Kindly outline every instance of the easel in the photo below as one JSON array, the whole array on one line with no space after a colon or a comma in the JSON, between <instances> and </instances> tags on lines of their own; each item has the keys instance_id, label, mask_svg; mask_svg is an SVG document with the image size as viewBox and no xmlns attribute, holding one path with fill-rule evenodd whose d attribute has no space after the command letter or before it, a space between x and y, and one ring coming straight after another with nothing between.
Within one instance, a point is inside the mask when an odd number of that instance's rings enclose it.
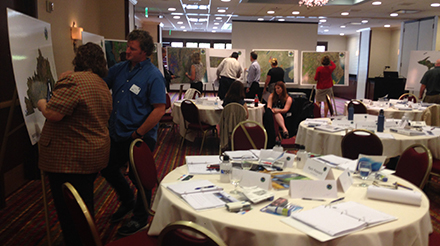
<instances>
[{"instance_id":1,"label":"easel","mask_svg":"<svg viewBox=\"0 0 440 246\"><path fill-rule=\"evenodd\" d=\"M11 130L12 120L15 108L19 104L18 95L17 89L15 87L12 98L11 100L0 103L0 108L4 108L9 107L9 112L4 134L1 148L0 153L0 182L4 183L3 171L3 167L6 151L6 146L8 142L9 136L10 136L24 126L26 126L24 122ZM51 246L52 242L50 233L50 229L48 211L45 182L44 181L44 174L41 170L41 179L43 194L43 198L45 214L46 228L47 237L48 245ZM6 206L5 197L5 192L4 188L0 190L0 207L3 208Z\"/></svg>"}]
</instances>

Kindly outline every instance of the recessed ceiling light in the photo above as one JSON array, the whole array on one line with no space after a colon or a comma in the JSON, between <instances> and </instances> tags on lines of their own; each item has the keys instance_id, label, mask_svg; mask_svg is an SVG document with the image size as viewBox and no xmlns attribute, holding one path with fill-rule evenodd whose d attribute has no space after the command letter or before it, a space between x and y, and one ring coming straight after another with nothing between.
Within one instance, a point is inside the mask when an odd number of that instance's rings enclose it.
<instances>
[{"instance_id":1,"label":"recessed ceiling light","mask_svg":"<svg viewBox=\"0 0 440 246\"><path fill-rule=\"evenodd\" d=\"M266 14L274 14L275 12L276 11L270 10L266 12L268 13Z\"/></svg>"},{"instance_id":2,"label":"recessed ceiling light","mask_svg":"<svg viewBox=\"0 0 440 246\"><path fill-rule=\"evenodd\" d=\"M181 21L177 22L178 25L182 25L183 23L184 22Z\"/></svg>"},{"instance_id":3,"label":"recessed ceiling light","mask_svg":"<svg viewBox=\"0 0 440 246\"><path fill-rule=\"evenodd\" d=\"M341 28L345 28L347 27L343 25L341 26L339 27Z\"/></svg>"},{"instance_id":4,"label":"recessed ceiling light","mask_svg":"<svg viewBox=\"0 0 440 246\"><path fill-rule=\"evenodd\" d=\"M330 30L326 29L325 28L324 32L328 32Z\"/></svg>"},{"instance_id":5,"label":"recessed ceiling light","mask_svg":"<svg viewBox=\"0 0 440 246\"><path fill-rule=\"evenodd\" d=\"M375 1L371 3L373 4L371 5L380 5L383 3L379 1Z\"/></svg>"},{"instance_id":6,"label":"recessed ceiling light","mask_svg":"<svg viewBox=\"0 0 440 246\"><path fill-rule=\"evenodd\" d=\"M429 6L434 7L440 7L440 3L433 3Z\"/></svg>"},{"instance_id":7,"label":"recessed ceiling light","mask_svg":"<svg viewBox=\"0 0 440 246\"><path fill-rule=\"evenodd\" d=\"M368 23L368 20L362 20L361 22L364 24Z\"/></svg>"},{"instance_id":8,"label":"recessed ceiling light","mask_svg":"<svg viewBox=\"0 0 440 246\"><path fill-rule=\"evenodd\" d=\"M320 18L319 22L323 23L328 21L325 19L321 19Z\"/></svg>"},{"instance_id":9,"label":"recessed ceiling light","mask_svg":"<svg viewBox=\"0 0 440 246\"><path fill-rule=\"evenodd\" d=\"M264 21L264 18L259 18L256 20L260 21Z\"/></svg>"},{"instance_id":10,"label":"recessed ceiling light","mask_svg":"<svg viewBox=\"0 0 440 246\"><path fill-rule=\"evenodd\" d=\"M324 16L320 16L317 18L322 19L327 18Z\"/></svg>"},{"instance_id":11,"label":"recessed ceiling light","mask_svg":"<svg viewBox=\"0 0 440 246\"><path fill-rule=\"evenodd\" d=\"M219 20L223 19L221 18L223 17L217 17L214 19Z\"/></svg>"},{"instance_id":12,"label":"recessed ceiling light","mask_svg":"<svg viewBox=\"0 0 440 246\"><path fill-rule=\"evenodd\" d=\"M218 9L218 12L221 13L225 13L227 11L224 9Z\"/></svg>"},{"instance_id":13,"label":"recessed ceiling light","mask_svg":"<svg viewBox=\"0 0 440 246\"><path fill-rule=\"evenodd\" d=\"M179 28L184 29L185 29L185 26L182 26Z\"/></svg>"},{"instance_id":14,"label":"recessed ceiling light","mask_svg":"<svg viewBox=\"0 0 440 246\"><path fill-rule=\"evenodd\" d=\"M176 11L176 8L168 8L168 11Z\"/></svg>"},{"instance_id":15,"label":"recessed ceiling light","mask_svg":"<svg viewBox=\"0 0 440 246\"><path fill-rule=\"evenodd\" d=\"M385 24L384 26L385 28L389 28L391 26L389 24Z\"/></svg>"},{"instance_id":16,"label":"recessed ceiling light","mask_svg":"<svg viewBox=\"0 0 440 246\"><path fill-rule=\"evenodd\" d=\"M218 29L218 27L213 27L213 29Z\"/></svg>"},{"instance_id":17,"label":"recessed ceiling light","mask_svg":"<svg viewBox=\"0 0 440 246\"><path fill-rule=\"evenodd\" d=\"M220 25L220 23L216 22L218 23L214 23L214 25Z\"/></svg>"},{"instance_id":18,"label":"recessed ceiling light","mask_svg":"<svg viewBox=\"0 0 440 246\"><path fill-rule=\"evenodd\" d=\"M183 29L183 32L187 32L186 28L184 31Z\"/></svg>"},{"instance_id":19,"label":"recessed ceiling light","mask_svg":"<svg viewBox=\"0 0 440 246\"><path fill-rule=\"evenodd\" d=\"M293 15L297 15L301 13L298 11L293 11L292 13Z\"/></svg>"},{"instance_id":20,"label":"recessed ceiling light","mask_svg":"<svg viewBox=\"0 0 440 246\"><path fill-rule=\"evenodd\" d=\"M343 33L338 34L341 36L342 36L346 35Z\"/></svg>"},{"instance_id":21,"label":"recessed ceiling light","mask_svg":"<svg viewBox=\"0 0 440 246\"><path fill-rule=\"evenodd\" d=\"M161 15L157 16L160 18L163 18L163 16Z\"/></svg>"},{"instance_id":22,"label":"recessed ceiling light","mask_svg":"<svg viewBox=\"0 0 440 246\"><path fill-rule=\"evenodd\" d=\"M278 21L282 22L286 20L284 19L278 19Z\"/></svg>"},{"instance_id":23,"label":"recessed ceiling light","mask_svg":"<svg viewBox=\"0 0 440 246\"><path fill-rule=\"evenodd\" d=\"M223 2L230 2L232 0L220 0Z\"/></svg>"},{"instance_id":24,"label":"recessed ceiling light","mask_svg":"<svg viewBox=\"0 0 440 246\"><path fill-rule=\"evenodd\" d=\"M164 24L162 22L158 25L161 27L164 27Z\"/></svg>"},{"instance_id":25,"label":"recessed ceiling light","mask_svg":"<svg viewBox=\"0 0 440 246\"><path fill-rule=\"evenodd\" d=\"M398 13L391 13L390 16L393 17L397 17L398 15Z\"/></svg>"},{"instance_id":26,"label":"recessed ceiling light","mask_svg":"<svg viewBox=\"0 0 440 246\"><path fill-rule=\"evenodd\" d=\"M216 31L214 30L211 32L216 33Z\"/></svg>"},{"instance_id":27,"label":"recessed ceiling light","mask_svg":"<svg viewBox=\"0 0 440 246\"><path fill-rule=\"evenodd\" d=\"M342 12L341 15L344 16L348 16L349 14L349 12Z\"/></svg>"},{"instance_id":28,"label":"recessed ceiling light","mask_svg":"<svg viewBox=\"0 0 440 246\"><path fill-rule=\"evenodd\" d=\"M180 16L173 16L174 19L180 19Z\"/></svg>"}]
</instances>

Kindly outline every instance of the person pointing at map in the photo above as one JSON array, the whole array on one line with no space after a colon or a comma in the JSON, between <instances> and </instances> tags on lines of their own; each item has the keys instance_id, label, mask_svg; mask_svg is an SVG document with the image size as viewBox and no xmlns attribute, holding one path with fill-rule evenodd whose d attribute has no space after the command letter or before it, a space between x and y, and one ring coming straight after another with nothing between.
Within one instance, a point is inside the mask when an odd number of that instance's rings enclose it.
<instances>
[{"instance_id":1,"label":"person pointing at map","mask_svg":"<svg viewBox=\"0 0 440 246\"><path fill-rule=\"evenodd\" d=\"M324 104L324 117L327 117L328 111L329 110L328 105L325 99L327 95L331 96L333 93L332 89L333 83L332 74L336 67L335 63L329 59L327 55L321 58L321 63L322 65L317 68L314 80L317 81L316 92L316 101L320 106L322 101Z\"/></svg>"}]
</instances>

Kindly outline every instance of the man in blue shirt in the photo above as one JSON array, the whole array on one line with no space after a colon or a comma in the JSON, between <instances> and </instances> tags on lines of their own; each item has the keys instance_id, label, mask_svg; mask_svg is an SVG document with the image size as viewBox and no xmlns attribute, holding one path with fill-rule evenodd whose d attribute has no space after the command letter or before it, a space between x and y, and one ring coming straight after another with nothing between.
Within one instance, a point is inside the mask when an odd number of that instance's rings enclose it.
<instances>
[{"instance_id":1,"label":"man in blue shirt","mask_svg":"<svg viewBox=\"0 0 440 246\"><path fill-rule=\"evenodd\" d=\"M254 98L256 94L260 93L259 92L259 84L261 73L261 69L259 64L257 61L258 56L256 52L251 52L250 54L250 58L251 64L248 70L247 80L246 97L247 98Z\"/></svg>"},{"instance_id":2,"label":"man in blue shirt","mask_svg":"<svg viewBox=\"0 0 440 246\"><path fill-rule=\"evenodd\" d=\"M118 63L110 68L108 75L104 80L112 91L113 103L113 110L109 122L109 128L111 140L110 159L107 167L101 171L102 176L108 181L118 194L121 205L111 219L112 222L120 221L133 210L133 217L127 224L118 229L118 233L122 235L131 235L147 227L148 214L140 196L136 200L129 185L121 172L121 168L129 159L129 148L132 141L137 138L142 138L153 152L156 143L158 123L165 112L166 97L164 78L158 69L153 65L148 57L152 54L154 47L153 39L145 30L134 30L128 36L126 55L127 61ZM147 200L151 201L151 191L146 191ZM133 183L137 186L130 169L129 176Z\"/></svg>"}]
</instances>

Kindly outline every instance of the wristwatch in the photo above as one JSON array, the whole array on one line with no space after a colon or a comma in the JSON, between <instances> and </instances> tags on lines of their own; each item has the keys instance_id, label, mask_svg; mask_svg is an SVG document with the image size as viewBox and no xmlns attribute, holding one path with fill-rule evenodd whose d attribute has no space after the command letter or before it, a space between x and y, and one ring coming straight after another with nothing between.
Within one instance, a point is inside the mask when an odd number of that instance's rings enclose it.
<instances>
[{"instance_id":1,"label":"wristwatch","mask_svg":"<svg viewBox=\"0 0 440 246\"><path fill-rule=\"evenodd\" d=\"M140 134L139 134L136 129L135 131L134 131L137 136L142 138L144 136Z\"/></svg>"}]
</instances>

